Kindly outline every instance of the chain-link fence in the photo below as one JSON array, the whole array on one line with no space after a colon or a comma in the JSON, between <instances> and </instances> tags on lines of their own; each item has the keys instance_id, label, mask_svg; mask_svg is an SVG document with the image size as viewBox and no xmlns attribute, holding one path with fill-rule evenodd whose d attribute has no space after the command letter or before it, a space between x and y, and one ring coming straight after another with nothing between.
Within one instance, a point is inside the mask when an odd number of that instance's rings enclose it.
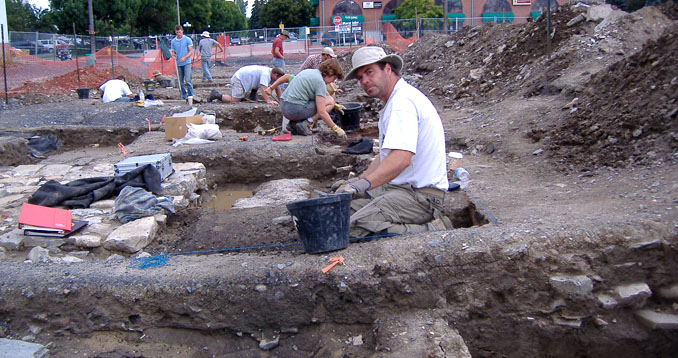
<instances>
[{"instance_id":1,"label":"chain-link fence","mask_svg":"<svg viewBox=\"0 0 678 358\"><path fill-rule=\"evenodd\" d=\"M54 79L59 85L61 76L69 77L70 72L78 71L78 85L95 86L94 79L91 84L81 80L81 71L94 70L106 71L106 77L124 71L139 78L149 78L155 70L165 74L174 75L174 61L169 58L168 45L175 34L167 34L141 37L115 36L65 35L47 33L10 31L8 45L3 46L6 53L4 62L0 64L6 68L0 73L10 95L33 92L58 93L63 89L58 87L49 92L27 81L34 80ZM402 19L366 21L348 21L335 26L314 26L284 29L290 32L290 38L284 44L285 58L302 59L311 53L319 53L322 47L332 47L341 52L342 48L347 48L385 41L397 52L403 53L411 43L428 33L448 33L460 30L463 26L480 26L489 22L526 22L526 18L515 17L510 13L498 13L476 18L466 18L460 13L448 18L447 29L443 18ZM229 58L242 57L271 57L271 43L282 29L278 28L261 29L212 33L212 37L226 49L222 52L214 51L212 60L226 62ZM185 35L193 40L195 50L201 35L185 28ZM199 66L201 61L194 61L194 66ZM90 41L94 41L94 53Z\"/></svg>"},{"instance_id":2,"label":"chain-link fence","mask_svg":"<svg viewBox=\"0 0 678 358\"><path fill-rule=\"evenodd\" d=\"M347 26L314 26L294 28L285 28L291 33L290 42L303 41L308 43L307 47L320 46L340 47L361 45L367 42L378 42L387 40L382 25L389 22L404 38L419 37L432 32L438 33L445 32L443 18L422 18L418 19L402 19L355 22ZM88 56L91 51L91 37L87 35L65 35L46 33L9 31L9 45L33 56L49 60L64 60L63 55L60 59L58 50L67 48L72 56ZM172 39L173 34L147 36L145 37L115 36L94 36L95 52L109 46L118 53L133 57L140 57L157 48L157 38ZM224 37L226 46L242 46L272 42L282 29L276 28L262 28L264 29L247 30L211 33L213 38ZM466 18L462 15L448 18L448 32L454 32L465 26L479 26L489 22L500 23L505 22L509 23L526 22L526 17L514 17L512 13L497 13L474 18ZM191 38L196 45L200 39L200 34L186 31L185 35Z\"/></svg>"}]
</instances>

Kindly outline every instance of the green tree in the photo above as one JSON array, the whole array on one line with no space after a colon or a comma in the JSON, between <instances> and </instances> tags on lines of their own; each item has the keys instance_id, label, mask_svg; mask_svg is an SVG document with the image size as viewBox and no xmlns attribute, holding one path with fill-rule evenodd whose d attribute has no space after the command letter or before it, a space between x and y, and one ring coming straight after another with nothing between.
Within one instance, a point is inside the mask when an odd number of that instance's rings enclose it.
<instances>
[{"instance_id":1,"label":"green tree","mask_svg":"<svg viewBox=\"0 0 678 358\"><path fill-rule=\"evenodd\" d=\"M298 27L308 25L313 11L309 1L307 0L269 0L262 8L259 14L259 24L263 27L271 28L276 27L282 22L286 27Z\"/></svg>"},{"instance_id":2,"label":"green tree","mask_svg":"<svg viewBox=\"0 0 678 358\"><path fill-rule=\"evenodd\" d=\"M265 0L254 0L249 20L248 19L248 24L250 29L254 29L261 28L260 23L260 13L262 9L265 4Z\"/></svg>"},{"instance_id":3,"label":"green tree","mask_svg":"<svg viewBox=\"0 0 678 358\"><path fill-rule=\"evenodd\" d=\"M141 36L153 34L167 33L171 33L176 23L176 2L172 0L143 0L136 14L134 22L135 36Z\"/></svg>"},{"instance_id":4,"label":"green tree","mask_svg":"<svg viewBox=\"0 0 678 358\"><path fill-rule=\"evenodd\" d=\"M415 18L415 8L416 10L416 14L423 18L439 18L443 17L443 13L442 6L435 5L432 0L403 0L403 2L393 11L398 19L404 19Z\"/></svg>"},{"instance_id":5,"label":"green tree","mask_svg":"<svg viewBox=\"0 0 678 358\"><path fill-rule=\"evenodd\" d=\"M87 2L68 0L50 0L50 11L47 15L48 19L57 27L57 32L67 34L72 32L72 23L75 23L76 27L76 32L83 33L88 29L88 21Z\"/></svg>"},{"instance_id":6,"label":"green tree","mask_svg":"<svg viewBox=\"0 0 678 358\"><path fill-rule=\"evenodd\" d=\"M6 8L8 30L15 31L35 31L37 28L39 10L27 3L23 3L19 0L6 0L5 4Z\"/></svg>"},{"instance_id":7,"label":"green tree","mask_svg":"<svg viewBox=\"0 0 678 358\"><path fill-rule=\"evenodd\" d=\"M214 31L229 31L242 30L247 28L247 24L245 15L241 13L237 5L233 2L221 0L215 0L212 4L212 14L210 20L210 28Z\"/></svg>"},{"instance_id":8,"label":"green tree","mask_svg":"<svg viewBox=\"0 0 678 358\"><path fill-rule=\"evenodd\" d=\"M242 16L246 16L247 8L247 1L243 0L235 0L235 3L240 12L244 15Z\"/></svg>"},{"instance_id":9,"label":"green tree","mask_svg":"<svg viewBox=\"0 0 678 358\"><path fill-rule=\"evenodd\" d=\"M108 34L108 27L112 24L115 34L127 34L131 31L130 18L135 18L137 9L140 7L141 0L118 0L114 1L106 0L93 0L93 14L95 21L95 31L100 34ZM51 0L49 18L57 27L60 33L72 33L72 23L76 24L76 32L84 34L89 27L88 16L87 1L77 0ZM102 29L102 23L106 25Z\"/></svg>"},{"instance_id":10,"label":"green tree","mask_svg":"<svg viewBox=\"0 0 678 358\"><path fill-rule=\"evenodd\" d=\"M189 1L180 2L181 18L182 25L186 22L191 24L191 28L184 28L184 32L187 34L195 33L203 31L209 23L210 15L210 0L193 0Z\"/></svg>"}]
</instances>

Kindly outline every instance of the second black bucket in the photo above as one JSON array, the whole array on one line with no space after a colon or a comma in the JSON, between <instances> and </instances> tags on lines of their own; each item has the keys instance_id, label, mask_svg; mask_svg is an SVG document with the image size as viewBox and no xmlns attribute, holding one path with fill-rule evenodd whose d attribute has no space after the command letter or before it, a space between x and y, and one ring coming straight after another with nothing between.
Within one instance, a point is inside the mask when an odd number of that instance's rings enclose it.
<instances>
[{"instance_id":1,"label":"second black bucket","mask_svg":"<svg viewBox=\"0 0 678 358\"><path fill-rule=\"evenodd\" d=\"M362 104L358 102L350 102L346 103L339 103L345 107L344 113L340 118L340 127L345 130L352 130L360 128L360 113L362 109Z\"/></svg>"},{"instance_id":2,"label":"second black bucket","mask_svg":"<svg viewBox=\"0 0 678 358\"><path fill-rule=\"evenodd\" d=\"M348 246L349 236L350 203L352 195L348 193L343 193L339 194L332 194L324 197L293 202L287 204L287 208L292 216L301 241L306 253L321 253L343 249Z\"/></svg>"},{"instance_id":3,"label":"second black bucket","mask_svg":"<svg viewBox=\"0 0 678 358\"><path fill-rule=\"evenodd\" d=\"M79 88L78 87L77 92L79 99L85 99L89 98L89 94L90 90L89 88Z\"/></svg>"}]
</instances>

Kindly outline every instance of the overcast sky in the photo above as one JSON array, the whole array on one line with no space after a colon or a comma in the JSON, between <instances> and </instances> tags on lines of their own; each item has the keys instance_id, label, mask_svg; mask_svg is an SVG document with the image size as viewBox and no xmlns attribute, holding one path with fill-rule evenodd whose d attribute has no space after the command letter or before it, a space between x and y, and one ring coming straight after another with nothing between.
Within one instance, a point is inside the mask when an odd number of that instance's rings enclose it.
<instances>
[{"instance_id":1,"label":"overcast sky","mask_svg":"<svg viewBox=\"0 0 678 358\"><path fill-rule=\"evenodd\" d=\"M50 8L49 7L49 0L28 0L29 3L39 8L46 9Z\"/></svg>"}]
</instances>

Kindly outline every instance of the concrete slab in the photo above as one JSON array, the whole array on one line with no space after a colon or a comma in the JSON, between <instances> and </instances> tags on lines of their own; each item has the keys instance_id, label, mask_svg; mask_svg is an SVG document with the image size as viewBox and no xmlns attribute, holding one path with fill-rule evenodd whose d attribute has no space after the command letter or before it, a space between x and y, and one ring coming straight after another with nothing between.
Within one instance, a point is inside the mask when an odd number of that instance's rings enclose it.
<instances>
[{"instance_id":1,"label":"concrete slab","mask_svg":"<svg viewBox=\"0 0 678 358\"><path fill-rule=\"evenodd\" d=\"M654 329L658 329L669 330L678 329L678 315L658 312L651 310L641 310L635 312L636 317L645 325L649 328Z\"/></svg>"},{"instance_id":2,"label":"concrete slab","mask_svg":"<svg viewBox=\"0 0 678 358\"><path fill-rule=\"evenodd\" d=\"M48 357L48 350L43 345L34 343L26 342L18 340L13 340L2 338L0 338L0 358L39 358Z\"/></svg>"}]
</instances>

